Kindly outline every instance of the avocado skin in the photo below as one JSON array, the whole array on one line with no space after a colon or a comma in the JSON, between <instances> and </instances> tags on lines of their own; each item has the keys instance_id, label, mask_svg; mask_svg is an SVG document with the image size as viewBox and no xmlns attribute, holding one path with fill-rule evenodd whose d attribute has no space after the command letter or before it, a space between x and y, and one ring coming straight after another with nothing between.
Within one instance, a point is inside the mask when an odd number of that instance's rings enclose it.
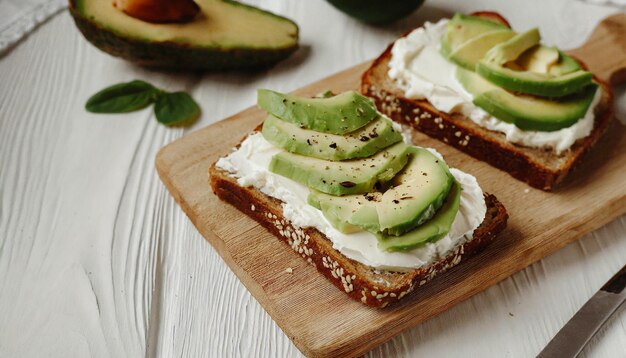
<instances>
[{"instance_id":1,"label":"avocado skin","mask_svg":"<svg viewBox=\"0 0 626 358\"><path fill-rule=\"evenodd\" d=\"M255 10L292 22L296 28L296 40L293 46L273 49L233 48L203 48L190 46L173 42L152 42L139 40L118 34L99 25L82 15L77 9L76 0L70 0L69 9L77 27L88 41L101 50L114 56L123 58L141 66L172 70L223 70L246 69L261 69L266 68L287 57L298 49L298 26L293 21L254 7ZM239 6L248 6L243 4L228 1Z\"/></svg>"},{"instance_id":2,"label":"avocado skin","mask_svg":"<svg viewBox=\"0 0 626 358\"><path fill-rule=\"evenodd\" d=\"M397 0L393 1L371 0L326 0L332 5L339 10L358 20L372 24L382 24L389 23L409 15L425 1L423 0Z\"/></svg>"}]
</instances>

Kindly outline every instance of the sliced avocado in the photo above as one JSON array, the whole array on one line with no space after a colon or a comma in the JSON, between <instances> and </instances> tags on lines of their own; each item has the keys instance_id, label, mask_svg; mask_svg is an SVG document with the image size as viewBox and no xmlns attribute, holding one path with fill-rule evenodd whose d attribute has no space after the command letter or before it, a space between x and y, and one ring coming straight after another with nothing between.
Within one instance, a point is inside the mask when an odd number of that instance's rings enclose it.
<instances>
[{"instance_id":1,"label":"sliced avocado","mask_svg":"<svg viewBox=\"0 0 626 358\"><path fill-rule=\"evenodd\" d=\"M459 81L467 91L473 95L473 103L480 107L498 119L507 122L511 123L524 130L547 131L554 131L571 126L584 116L594 98L597 86L594 82L578 93L557 99L547 99L524 95L511 93L493 84L474 72L459 68L456 75Z\"/></svg>"},{"instance_id":2,"label":"sliced avocado","mask_svg":"<svg viewBox=\"0 0 626 358\"><path fill-rule=\"evenodd\" d=\"M342 135L324 133L302 128L295 124L283 121L269 114L263 125L262 132L265 139L277 146L296 154L334 161L368 157L393 144L402 141L402 135L395 130L390 119L381 116L353 132Z\"/></svg>"},{"instance_id":3,"label":"sliced avocado","mask_svg":"<svg viewBox=\"0 0 626 358\"><path fill-rule=\"evenodd\" d=\"M484 62L494 65L501 66L510 61L514 61L523 53L530 48L538 44L539 44L540 38L539 30L535 28L523 33L518 34L508 40L501 43L491 48L486 54L484 58Z\"/></svg>"},{"instance_id":4,"label":"sliced avocado","mask_svg":"<svg viewBox=\"0 0 626 358\"><path fill-rule=\"evenodd\" d=\"M547 74L552 66L558 64L560 57L558 49L554 47L549 47L541 45L537 45L521 54L519 58L515 61L515 65L519 67L514 69L524 70L537 73Z\"/></svg>"},{"instance_id":5,"label":"sliced avocado","mask_svg":"<svg viewBox=\"0 0 626 358\"><path fill-rule=\"evenodd\" d=\"M112 55L146 66L187 70L215 70L265 67L287 57L298 48L298 27L292 20L238 2L227 0L196 0L197 4L200 8L200 13L187 23L158 24L146 22L130 16L114 6L114 0L70 0L70 12L77 26L87 40L100 49Z\"/></svg>"},{"instance_id":6,"label":"sliced avocado","mask_svg":"<svg viewBox=\"0 0 626 358\"><path fill-rule=\"evenodd\" d=\"M480 61L476 67L476 71L482 76L491 82L501 87L510 91L544 97L563 97L577 92L586 87L592 83L593 75L589 72L580 70L559 76L554 76L547 74L528 71L518 71L489 63Z\"/></svg>"},{"instance_id":7,"label":"sliced avocado","mask_svg":"<svg viewBox=\"0 0 626 358\"><path fill-rule=\"evenodd\" d=\"M527 94L544 97L562 97L574 93L591 84L593 75L589 72L580 70L556 76L549 73L551 68L558 65L560 55L557 49L538 45L540 37L537 29L533 29L525 33L520 34L498 45L494 46L476 66L476 71L482 76L491 82L507 90ZM567 66L571 66L568 61Z\"/></svg>"},{"instance_id":8,"label":"sliced avocado","mask_svg":"<svg viewBox=\"0 0 626 358\"><path fill-rule=\"evenodd\" d=\"M496 45L509 39L515 35L515 32L506 29L488 32L481 34L465 42L450 54L449 59L459 65L471 70L473 70L480 59L482 59L489 49Z\"/></svg>"},{"instance_id":9,"label":"sliced avocado","mask_svg":"<svg viewBox=\"0 0 626 358\"><path fill-rule=\"evenodd\" d=\"M501 24L480 17L465 15L457 12L447 24L446 32L441 42L441 53L446 57L467 41L468 41L481 34L498 30L504 30L509 28Z\"/></svg>"},{"instance_id":10,"label":"sliced avocado","mask_svg":"<svg viewBox=\"0 0 626 358\"><path fill-rule=\"evenodd\" d=\"M448 193L453 182L453 178L444 162L426 149L413 147L413 157L407 166L391 181L392 187L383 194L381 202L377 207L380 231L389 235L401 235L415 228L431 218L442 204Z\"/></svg>"},{"instance_id":11,"label":"sliced avocado","mask_svg":"<svg viewBox=\"0 0 626 358\"><path fill-rule=\"evenodd\" d=\"M550 67L549 73L554 76L558 76L581 70L581 68L577 61L571 57L559 50L559 62L556 64Z\"/></svg>"},{"instance_id":12,"label":"sliced avocado","mask_svg":"<svg viewBox=\"0 0 626 358\"><path fill-rule=\"evenodd\" d=\"M348 91L329 98L306 98L288 94L284 94L265 89L258 89L257 94L257 102L259 106L270 114L283 120L314 131L335 134L345 134L357 130L379 116L372 100L354 91Z\"/></svg>"},{"instance_id":13,"label":"sliced avocado","mask_svg":"<svg viewBox=\"0 0 626 358\"><path fill-rule=\"evenodd\" d=\"M372 192L363 194L340 196L335 196L312 190L307 199L308 203L320 210L333 227L342 232L347 234L364 230L376 233L379 229L378 218L376 208L376 202L380 201L383 193L377 192Z\"/></svg>"},{"instance_id":14,"label":"sliced avocado","mask_svg":"<svg viewBox=\"0 0 626 358\"><path fill-rule=\"evenodd\" d=\"M429 242L434 242L444 237L449 231L455 219L459 209L461 189L460 185L454 180L453 184L443 205L430 220L403 235L399 236L386 235L381 233L377 234L379 248L388 251L409 251L417 248Z\"/></svg>"},{"instance_id":15,"label":"sliced avocado","mask_svg":"<svg viewBox=\"0 0 626 358\"><path fill-rule=\"evenodd\" d=\"M385 193L375 192L370 192L363 195L351 195L338 197L313 191L309 196L309 202L320 209L332 225L340 231L354 231L356 226L374 233L383 232L389 235L402 235L429 220L441 206L448 193L453 182L453 178L444 162L425 149L412 147L412 155L411 159L404 169L390 182L391 186Z\"/></svg>"},{"instance_id":16,"label":"sliced avocado","mask_svg":"<svg viewBox=\"0 0 626 358\"><path fill-rule=\"evenodd\" d=\"M400 142L380 151L371 157L345 161L330 161L284 152L279 153L273 156L269 166L270 171L291 179L313 189L333 195L344 195L371 192L375 185L390 181L407 163L411 155L410 146Z\"/></svg>"}]
</instances>

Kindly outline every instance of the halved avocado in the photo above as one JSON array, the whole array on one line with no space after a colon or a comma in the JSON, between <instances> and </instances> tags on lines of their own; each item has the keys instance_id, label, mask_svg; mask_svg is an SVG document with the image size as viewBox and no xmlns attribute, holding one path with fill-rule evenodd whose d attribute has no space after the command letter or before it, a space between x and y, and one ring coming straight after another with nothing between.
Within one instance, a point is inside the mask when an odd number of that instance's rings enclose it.
<instances>
[{"instance_id":1,"label":"halved avocado","mask_svg":"<svg viewBox=\"0 0 626 358\"><path fill-rule=\"evenodd\" d=\"M70 0L70 12L76 24L87 40L105 52L145 66L186 70L216 70L264 67L286 58L298 48L298 26L291 20L254 7L230 0L196 0L201 12L192 21L184 23L161 24L146 22L135 18L114 7L112 0Z\"/></svg>"},{"instance_id":2,"label":"halved avocado","mask_svg":"<svg viewBox=\"0 0 626 358\"><path fill-rule=\"evenodd\" d=\"M519 94L514 94L503 89L488 81L477 74L459 67L457 71L457 78L466 90L473 95L473 103L480 107L498 119L507 122L512 123L520 129L538 131L554 131L571 126L584 116L594 98L598 86L594 83L586 87L581 91L575 94L557 99L549 99Z\"/></svg>"}]
</instances>

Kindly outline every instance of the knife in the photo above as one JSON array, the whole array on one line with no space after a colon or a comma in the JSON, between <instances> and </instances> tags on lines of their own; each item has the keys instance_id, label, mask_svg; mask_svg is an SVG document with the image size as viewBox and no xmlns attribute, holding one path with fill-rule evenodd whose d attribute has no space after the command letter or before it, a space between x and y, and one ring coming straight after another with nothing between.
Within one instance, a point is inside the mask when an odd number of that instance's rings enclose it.
<instances>
[{"instance_id":1,"label":"knife","mask_svg":"<svg viewBox=\"0 0 626 358\"><path fill-rule=\"evenodd\" d=\"M626 300L626 265L621 270L608 281L598 292L594 294L566 324L539 354L538 358L573 357L577 357L578 355L595 334L609 318Z\"/></svg>"}]
</instances>

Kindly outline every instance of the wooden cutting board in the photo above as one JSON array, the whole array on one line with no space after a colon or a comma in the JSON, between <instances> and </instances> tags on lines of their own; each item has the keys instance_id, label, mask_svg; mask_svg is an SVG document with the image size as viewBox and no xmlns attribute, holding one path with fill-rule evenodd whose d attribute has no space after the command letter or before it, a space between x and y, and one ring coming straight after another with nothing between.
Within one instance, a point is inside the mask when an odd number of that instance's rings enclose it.
<instances>
[{"instance_id":1,"label":"wooden cutting board","mask_svg":"<svg viewBox=\"0 0 626 358\"><path fill-rule=\"evenodd\" d=\"M434 147L444 155L448 164L475 175L485 191L495 194L505 205L510 215L508 228L484 252L422 287L398 304L384 309L371 309L353 300L336 288L285 244L230 205L220 201L211 191L207 171L210 165L226 153L263 120L265 114L257 108L250 108L240 113L188 135L164 147L157 156L156 165L161 179L202 235L212 244L232 270L300 350L308 356L327 357L360 355L388 340L402 331L428 319L498 282L588 233L602 226L626 212L626 129L616 123L566 185L551 193L540 191L512 178L505 173L426 136L415 132L414 139L421 146ZM328 89L338 92L358 87L360 76L370 63L365 63L346 70L296 91L300 95L312 95ZM293 268L293 273L286 273L286 268Z\"/></svg>"}]
</instances>

